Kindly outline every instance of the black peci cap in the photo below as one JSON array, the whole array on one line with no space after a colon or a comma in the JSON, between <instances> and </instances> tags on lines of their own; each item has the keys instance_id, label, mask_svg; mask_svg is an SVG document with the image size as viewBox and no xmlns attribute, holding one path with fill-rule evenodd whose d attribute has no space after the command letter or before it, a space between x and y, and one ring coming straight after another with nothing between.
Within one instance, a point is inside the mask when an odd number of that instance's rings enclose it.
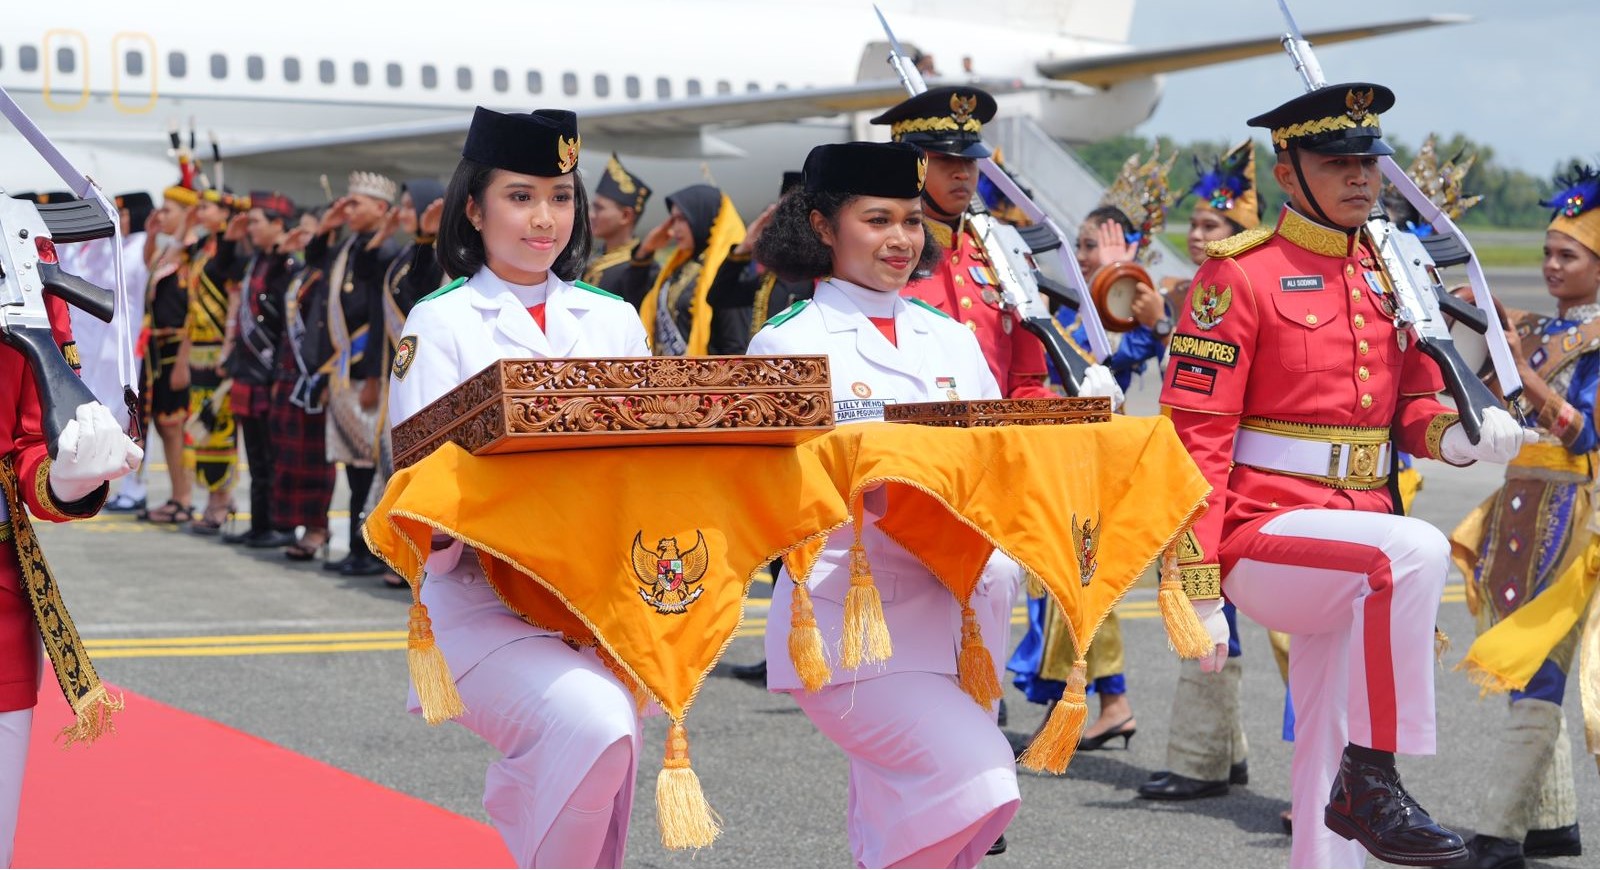
<instances>
[{"instance_id":1,"label":"black peci cap","mask_svg":"<svg viewBox=\"0 0 1600 870\"><path fill-rule=\"evenodd\" d=\"M804 173L800 171L784 171L782 174L779 197L783 197L793 190L801 186L804 180Z\"/></svg>"},{"instance_id":2,"label":"black peci cap","mask_svg":"<svg viewBox=\"0 0 1600 870\"><path fill-rule=\"evenodd\" d=\"M1393 155L1393 149L1381 139L1379 115L1394 106L1395 98L1390 88L1370 83L1356 82L1330 85L1294 98L1272 110L1250 119L1248 125L1269 129L1276 151L1284 151L1291 147L1328 155L1373 156Z\"/></svg>"},{"instance_id":3,"label":"black peci cap","mask_svg":"<svg viewBox=\"0 0 1600 870\"><path fill-rule=\"evenodd\" d=\"M620 162L615 153L612 153L596 186L595 193L616 203L620 206L633 208L636 214L642 213L652 191L641 179L627 171Z\"/></svg>"},{"instance_id":4,"label":"black peci cap","mask_svg":"<svg viewBox=\"0 0 1600 870\"><path fill-rule=\"evenodd\" d=\"M905 143L884 143L853 142L817 146L808 154L803 171L803 188L809 192L826 192L901 199L917 198L922 194L927 172L927 158L919 148Z\"/></svg>"},{"instance_id":5,"label":"black peci cap","mask_svg":"<svg viewBox=\"0 0 1600 870\"><path fill-rule=\"evenodd\" d=\"M462 157L475 162L518 173L543 177L559 177L577 168L581 146L575 113L564 110L541 109L528 114L498 112L479 106L475 111L462 152Z\"/></svg>"},{"instance_id":6,"label":"black peci cap","mask_svg":"<svg viewBox=\"0 0 1600 870\"><path fill-rule=\"evenodd\" d=\"M906 142L926 150L960 157L979 158L992 156L993 151L980 137L982 125L992 120L997 110L997 104L993 96L980 89L969 87L937 87L903 101L871 120L872 124L890 126L893 139L897 142Z\"/></svg>"}]
</instances>

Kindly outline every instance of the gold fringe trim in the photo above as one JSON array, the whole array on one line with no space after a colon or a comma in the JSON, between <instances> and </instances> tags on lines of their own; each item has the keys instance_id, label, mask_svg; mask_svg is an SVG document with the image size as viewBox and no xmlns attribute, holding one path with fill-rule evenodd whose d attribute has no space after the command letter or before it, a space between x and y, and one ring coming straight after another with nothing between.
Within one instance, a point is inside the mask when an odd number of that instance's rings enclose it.
<instances>
[{"instance_id":1,"label":"gold fringe trim","mask_svg":"<svg viewBox=\"0 0 1600 870\"><path fill-rule=\"evenodd\" d=\"M958 680L963 691L982 707L989 708L1002 697L1002 690L995 669L993 657L983 641L975 613L968 603L961 603L962 620L961 630L962 638L957 663Z\"/></svg>"},{"instance_id":2,"label":"gold fringe trim","mask_svg":"<svg viewBox=\"0 0 1600 870\"><path fill-rule=\"evenodd\" d=\"M793 585L790 631L788 642L791 663L808 692L815 692L826 686L831 679L831 670L825 657L822 636L816 621L808 587L805 581L796 579Z\"/></svg>"},{"instance_id":3,"label":"gold fringe trim","mask_svg":"<svg viewBox=\"0 0 1600 870\"><path fill-rule=\"evenodd\" d=\"M122 694L112 695L102 682L94 686L87 695L73 701L75 720L73 724L62 729L56 737L64 749L70 747L75 743L91 743L103 736L115 733L115 726L112 717L113 713L122 711L126 706Z\"/></svg>"},{"instance_id":4,"label":"gold fringe trim","mask_svg":"<svg viewBox=\"0 0 1600 870\"><path fill-rule=\"evenodd\" d=\"M674 722L669 729L663 766L657 780L656 802L661 843L667 849L677 850L710 846L721 831L719 821L706 799L699 779L690 766L687 735L682 723Z\"/></svg>"},{"instance_id":5,"label":"gold fringe trim","mask_svg":"<svg viewBox=\"0 0 1600 870\"><path fill-rule=\"evenodd\" d=\"M1019 759L1024 767L1056 774L1063 773L1074 756L1087 720L1086 685L1086 660L1080 656L1075 662L1063 694L1042 729Z\"/></svg>"},{"instance_id":6,"label":"gold fringe trim","mask_svg":"<svg viewBox=\"0 0 1600 870\"><path fill-rule=\"evenodd\" d=\"M1464 671L1468 680L1480 690L1480 699L1491 694L1503 694L1524 689L1527 682L1517 682L1485 668L1469 651L1468 656L1456 666L1455 670Z\"/></svg>"},{"instance_id":7,"label":"gold fringe trim","mask_svg":"<svg viewBox=\"0 0 1600 870\"><path fill-rule=\"evenodd\" d=\"M860 541L860 528L858 524L856 539L850 550L850 586L845 600L841 666L848 670L854 670L862 665L886 661L892 654L892 646L879 591L874 584L864 549Z\"/></svg>"},{"instance_id":8,"label":"gold fringe trim","mask_svg":"<svg viewBox=\"0 0 1600 870\"><path fill-rule=\"evenodd\" d=\"M436 644L427 607L416 598L410 609L407 655L409 670L425 720L432 726L463 715L466 710L442 652Z\"/></svg>"},{"instance_id":9,"label":"gold fringe trim","mask_svg":"<svg viewBox=\"0 0 1600 870\"><path fill-rule=\"evenodd\" d=\"M1436 626L1434 638L1434 648L1436 664L1442 666L1446 655L1450 650L1452 645L1450 637L1440 628Z\"/></svg>"},{"instance_id":10,"label":"gold fringe trim","mask_svg":"<svg viewBox=\"0 0 1600 870\"><path fill-rule=\"evenodd\" d=\"M1214 647L1209 634L1201 623L1188 597L1184 594L1176 565L1176 550L1169 550L1163 561L1160 582L1158 588L1158 604L1172 649L1183 659L1200 659L1211 653Z\"/></svg>"},{"instance_id":11,"label":"gold fringe trim","mask_svg":"<svg viewBox=\"0 0 1600 870\"><path fill-rule=\"evenodd\" d=\"M1024 578L1027 596L1031 598L1044 598L1047 594L1047 590L1042 578L1033 570L1023 565Z\"/></svg>"}]
</instances>

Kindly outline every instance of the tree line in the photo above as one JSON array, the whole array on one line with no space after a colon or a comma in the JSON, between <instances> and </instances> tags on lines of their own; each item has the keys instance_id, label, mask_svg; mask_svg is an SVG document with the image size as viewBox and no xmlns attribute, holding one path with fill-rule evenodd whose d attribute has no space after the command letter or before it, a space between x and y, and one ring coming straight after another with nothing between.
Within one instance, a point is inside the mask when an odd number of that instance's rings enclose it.
<instances>
[{"instance_id":1,"label":"tree line","mask_svg":"<svg viewBox=\"0 0 1600 870\"><path fill-rule=\"evenodd\" d=\"M1463 182L1463 196L1482 195L1483 199L1458 222L1465 226L1534 229L1546 227L1552 211L1539 203L1554 194L1553 178L1570 170L1573 160L1561 161L1547 177L1536 177L1524 171L1503 166L1496 161L1494 149L1456 133L1447 139L1442 137L1436 141L1436 152L1441 162L1461 155L1460 160L1475 154L1477 159ZM1074 147L1075 152L1105 183L1114 178L1129 155L1136 153L1147 156L1157 143L1165 156L1176 149L1179 155L1169 178L1173 191L1187 191L1197 180L1195 157L1207 168L1234 143L1214 141L1179 142L1165 135L1154 140L1139 135L1123 135L1102 142ZM1275 157L1269 143L1255 138L1258 186L1266 215L1274 215L1286 198L1270 176ZM1420 144L1386 138L1396 150L1395 160L1409 168ZM1184 226L1195 202L1190 196L1174 208L1167 220L1169 230Z\"/></svg>"}]
</instances>

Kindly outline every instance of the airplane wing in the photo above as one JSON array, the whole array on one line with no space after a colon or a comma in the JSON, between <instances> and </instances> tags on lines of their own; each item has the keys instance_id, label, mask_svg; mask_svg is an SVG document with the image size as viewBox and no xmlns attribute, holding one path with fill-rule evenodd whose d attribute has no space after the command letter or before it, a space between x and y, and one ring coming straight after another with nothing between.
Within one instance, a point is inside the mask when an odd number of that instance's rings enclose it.
<instances>
[{"instance_id":1,"label":"airplane wing","mask_svg":"<svg viewBox=\"0 0 1600 870\"><path fill-rule=\"evenodd\" d=\"M1127 80L1282 52L1281 36L1270 36L1250 39L1151 49L1040 63L1036 66L1041 75L1055 80L1070 80L1097 87L1106 88ZM1306 40L1318 46L1443 25L1464 23L1472 20L1467 16L1438 14L1415 19L1304 33Z\"/></svg>"},{"instance_id":2,"label":"airplane wing","mask_svg":"<svg viewBox=\"0 0 1600 870\"><path fill-rule=\"evenodd\" d=\"M887 107L904 98L904 91L895 80L883 80L835 87L712 96L661 102L620 102L616 105L586 108L581 112L581 129L587 146L648 156L671 157L744 156L737 148L715 138L710 129L795 121ZM287 169L308 166L308 157L318 165L339 166L350 161L375 170L401 172L427 165L436 171L441 162L454 162L471 121L468 113L454 112L446 118L334 130L244 143L223 143L230 164L268 169ZM1024 89L1020 80L971 80L992 93L1010 93Z\"/></svg>"}]
</instances>

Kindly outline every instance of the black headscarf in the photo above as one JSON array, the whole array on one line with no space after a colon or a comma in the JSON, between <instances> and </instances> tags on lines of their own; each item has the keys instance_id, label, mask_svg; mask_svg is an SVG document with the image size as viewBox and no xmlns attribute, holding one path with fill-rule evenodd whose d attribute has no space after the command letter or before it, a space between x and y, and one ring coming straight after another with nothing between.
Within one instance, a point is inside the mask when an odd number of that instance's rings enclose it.
<instances>
[{"instance_id":1,"label":"black headscarf","mask_svg":"<svg viewBox=\"0 0 1600 870\"><path fill-rule=\"evenodd\" d=\"M422 213L433 201L444 198L445 186L435 178L417 178L406 181L401 188L402 192L410 192L414 209L419 219Z\"/></svg>"},{"instance_id":2,"label":"black headscarf","mask_svg":"<svg viewBox=\"0 0 1600 870\"><path fill-rule=\"evenodd\" d=\"M716 187L706 184L697 184L677 191L665 200L669 210L675 206L684 212L690 226L694 243L694 253L697 257L707 245L713 224L721 208L722 192Z\"/></svg>"}]
</instances>

